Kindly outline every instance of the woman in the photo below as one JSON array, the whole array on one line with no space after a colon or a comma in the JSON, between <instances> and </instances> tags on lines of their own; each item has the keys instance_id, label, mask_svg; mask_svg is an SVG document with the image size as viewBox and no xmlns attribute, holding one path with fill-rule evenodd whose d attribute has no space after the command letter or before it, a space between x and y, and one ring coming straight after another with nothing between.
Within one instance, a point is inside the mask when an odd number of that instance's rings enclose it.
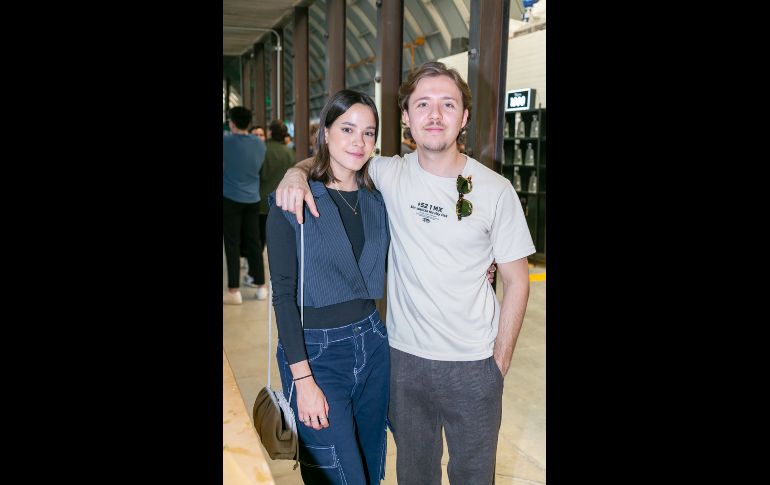
<instances>
[{"instance_id":1,"label":"woman","mask_svg":"<svg viewBox=\"0 0 770 485\"><path fill-rule=\"evenodd\" d=\"M304 217L304 331L300 320L299 265L300 228L294 215L274 206L274 193L270 197L270 209L267 222L267 246L279 337L277 354L285 396L290 396L299 431L301 472L305 484L377 484L384 476L386 449L386 420L390 367L386 329L375 307L375 299L383 298L386 255L389 243L387 216L382 198L367 174L367 168L377 137L379 119L376 107L367 95L343 89L331 97L321 112L319 133L309 183L321 217Z\"/></svg>"}]
</instances>

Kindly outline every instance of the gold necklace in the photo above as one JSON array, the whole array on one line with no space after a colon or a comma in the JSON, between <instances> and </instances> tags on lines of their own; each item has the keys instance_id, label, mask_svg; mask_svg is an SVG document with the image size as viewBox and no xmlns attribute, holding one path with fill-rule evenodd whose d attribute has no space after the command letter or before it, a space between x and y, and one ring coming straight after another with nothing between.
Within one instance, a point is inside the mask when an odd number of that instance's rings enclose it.
<instances>
[{"instance_id":1,"label":"gold necklace","mask_svg":"<svg viewBox=\"0 0 770 485\"><path fill-rule=\"evenodd\" d=\"M356 200L355 207L350 205L345 198L335 186L334 188L345 203L350 207L354 214L355 215L357 215L357 208L359 201L359 195L357 191L357 196Z\"/></svg>"}]
</instances>

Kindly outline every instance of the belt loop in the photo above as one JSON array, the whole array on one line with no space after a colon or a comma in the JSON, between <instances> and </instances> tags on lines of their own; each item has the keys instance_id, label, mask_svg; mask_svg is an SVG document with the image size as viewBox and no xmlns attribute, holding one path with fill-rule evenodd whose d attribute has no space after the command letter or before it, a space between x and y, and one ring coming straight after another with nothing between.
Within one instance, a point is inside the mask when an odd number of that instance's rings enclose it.
<instances>
[{"instance_id":1,"label":"belt loop","mask_svg":"<svg viewBox=\"0 0 770 485\"><path fill-rule=\"evenodd\" d=\"M328 348L328 341L329 343L328 337L328 333L326 329L323 330L324 338L323 347L324 349Z\"/></svg>"}]
</instances>

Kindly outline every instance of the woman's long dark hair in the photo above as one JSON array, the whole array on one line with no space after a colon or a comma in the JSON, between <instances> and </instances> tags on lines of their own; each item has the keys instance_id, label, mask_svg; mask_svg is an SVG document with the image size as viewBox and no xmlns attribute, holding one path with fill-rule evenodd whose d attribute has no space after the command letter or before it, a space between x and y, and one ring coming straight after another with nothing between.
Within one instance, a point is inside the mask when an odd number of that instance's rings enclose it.
<instances>
[{"instance_id":1,"label":"woman's long dark hair","mask_svg":"<svg viewBox=\"0 0 770 485\"><path fill-rule=\"evenodd\" d=\"M330 154L325 137L325 128L330 128L336 119L347 111L353 104L362 104L372 109L375 119L375 143L379 127L379 118L376 106L368 95L347 89L343 89L331 96L323 108L320 115L319 128L315 149L315 154L310 172L311 179L321 181L325 184L329 184L339 181L334 176L331 166ZM370 191L374 189L374 185L368 174L369 159L356 174L356 180L359 187L364 186Z\"/></svg>"}]
</instances>

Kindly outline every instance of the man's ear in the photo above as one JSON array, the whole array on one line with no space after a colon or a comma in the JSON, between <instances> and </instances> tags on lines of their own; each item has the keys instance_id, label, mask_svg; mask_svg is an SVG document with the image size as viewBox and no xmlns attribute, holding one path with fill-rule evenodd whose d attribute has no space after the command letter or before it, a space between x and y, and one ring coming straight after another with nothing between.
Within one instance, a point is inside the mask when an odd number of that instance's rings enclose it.
<instances>
[{"instance_id":1,"label":"man's ear","mask_svg":"<svg viewBox=\"0 0 770 485\"><path fill-rule=\"evenodd\" d=\"M402 113L402 120L403 122L406 126L407 127L411 128L409 124L409 116L407 110L403 110ZM466 116L467 114L467 109L466 111Z\"/></svg>"},{"instance_id":2,"label":"man's ear","mask_svg":"<svg viewBox=\"0 0 770 485\"><path fill-rule=\"evenodd\" d=\"M469 114L468 109L465 109L464 112L462 124L461 129L466 128L468 116Z\"/></svg>"}]
</instances>

